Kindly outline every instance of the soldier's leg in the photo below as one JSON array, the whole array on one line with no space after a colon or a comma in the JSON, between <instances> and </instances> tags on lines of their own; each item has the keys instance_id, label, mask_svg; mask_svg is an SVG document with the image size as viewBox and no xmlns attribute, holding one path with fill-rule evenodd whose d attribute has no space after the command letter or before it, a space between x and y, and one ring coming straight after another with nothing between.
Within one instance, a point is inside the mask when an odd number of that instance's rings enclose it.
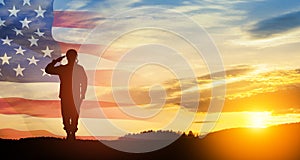
<instances>
[{"instance_id":1,"label":"soldier's leg","mask_svg":"<svg viewBox=\"0 0 300 160\"><path fill-rule=\"evenodd\" d=\"M76 133L78 129L77 125L78 126L79 113L77 111L75 105L74 106L73 111L70 113L72 113L71 116L71 127L70 125L72 139L75 139L75 133Z\"/></svg>"},{"instance_id":2,"label":"soldier's leg","mask_svg":"<svg viewBox=\"0 0 300 160\"><path fill-rule=\"evenodd\" d=\"M79 111L80 104L78 103L79 101L79 99L73 99L72 102L73 102L71 106L71 109L69 110L73 110L70 113L71 123L71 127L70 125L71 131L71 137L74 141L76 139L75 134L77 132L78 128L78 123L79 115L80 109Z\"/></svg>"},{"instance_id":3,"label":"soldier's leg","mask_svg":"<svg viewBox=\"0 0 300 160\"><path fill-rule=\"evenodd\" d=\"M68 108L70 104L68 101L69 100L63 99L61 99L61 109L62 117L64 128L65 132L66 130L67 135L67 139L69 138L71 130L71 116L70 112Z\"/></svg>"}]
</instances>

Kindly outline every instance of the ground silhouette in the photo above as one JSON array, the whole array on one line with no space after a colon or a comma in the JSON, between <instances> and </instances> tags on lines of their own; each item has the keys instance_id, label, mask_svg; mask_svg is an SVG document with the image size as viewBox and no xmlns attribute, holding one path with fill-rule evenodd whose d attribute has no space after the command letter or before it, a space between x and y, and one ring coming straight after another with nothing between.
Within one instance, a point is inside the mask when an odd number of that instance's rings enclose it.
<instances>
[{"instance_id":1,"label":"ground silhouette","mask_svg":"<svg viewBox=\"0 0 300 160\"><path fill-rule=\"evenodd\" d=\"M17 140L0 139L1 151L1 155L10 159L96 159L139 159L143 160L152 159L186 159L191 160L195 159L200 160L254 160L300 160L300 133L300 123L295 123L276 126L263 129L229 129L209 134L204 139L198 138L191 134L187 135L183 134L180 138L170 145L162 149L152 152L135 154L118 151L108 147L100 142L95 140L85 140L67 141L61 138L45 137L25 138Z\"/></svg>"}]
</instances>

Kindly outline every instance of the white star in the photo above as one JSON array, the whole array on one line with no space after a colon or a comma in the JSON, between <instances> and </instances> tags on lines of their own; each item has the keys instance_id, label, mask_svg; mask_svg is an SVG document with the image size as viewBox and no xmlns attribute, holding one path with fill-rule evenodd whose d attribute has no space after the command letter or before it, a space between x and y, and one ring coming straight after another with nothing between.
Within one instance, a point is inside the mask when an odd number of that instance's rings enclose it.
<instances>
[{"instance_id":1,"label":"white star","mask_svg":"<svg viewBox=\"0 0 300 160\"><path fill-rule=\"evenodd\" d=\"M31 45L30 43L30 47L34 45L37 46L38 46L37 41L40 39L35 39L32 35L30 39L27 40L30 41Z\"/></svg>"},{"instance_id":2,"label":"white star","mask_svg":"<svg viewBox=\"0 0 300 160\"><path fill-rule=\"evenodd\" d=\"M29 65L32 64L37 65L37 62L40 60L36 60L34 56L31 57L33 58L27 58L28 62L29 60Z\"/></svg>"},{"instance_id":3,"label":"white star","mask_svg":"<svg viewBox=\"0 0 300 160\"><path fill-rule=\"evenodd\" d=\"M16 35L20 35L18 34L23 35L23 34L20 29L19 31L17 28L15 28L12 30L16 32Z\"/></svg>"},{"instance_id":4,"label":"white star","mask_svg":"<svg viewBox=\"0 0 300 160\"><path fill-rule=\"evenodd\" d=\"M2 20L0 17L0 27L3 26L5 26L5 23L4 25L5 21L6 20Z\"/></svg>"},{"instance_id":5,"label":"white star","mask_svg":"<svg viewBox=\"0 0 300 160\"><path fill-rule=\"evenodd\" d=\"M7 10L11 13L10 14L9 16L13 16L17 17L17 13L21 10L16 10L15 6L12 6L14 7L10 10Z\"/></svg>"},{"instance_id":6,"label":"white star","mask_svg":"<svg viewBox=\"0 0 300 160\"><path fill-rule=\"evenodd\" d=\"M4 42L2 43L3 45L6 44L10 46L11 46L11 42L14 40L8 38L8 36L6 36L6 39L0 39Z\"/></svg>"},{"instance_id":7,"label":"white star","mask_svg":"<svg viewBox=\"0 0 300 160\"><path fill-rule=\"evenodd\" d=\"M23 0L23 5L24 7L27 3L27 5L31 6L30 1L31 0Z\"/></svg>"},{"instance_id":8,"label":"white star","mask_svg":"<svg viewBox=\"0 0 300 160\"><path fill-rule=\"evenodd\" d=\"M17 52L15 53L18 54L24 55L24 52L27 50L23 50L21 46L20 45L18 49L13 49Z\"/></svg>"},{"instance_id":9,"label":"white star","mask_svg":"<svg viewBox=\"0 0 300 160\"><path fill-rule=\"evenodd\" d=\"M48 56L49 57L51 58L51 54L53 51L54 50L50 50L48 46L47 46L45 50L42 50L43 54L44 52L44 57Z\"/></svg>"},{"instance_id":10,"label":"white star","mask_svg":"<svg viewBox=\"0 0 300 160\"><path fill-rule=\"evenodd\" d=\"M2 65L7 64L9 64L9 59L13 58L12 57L8 57L6 53L5 53L3 57L0 57L0 58L2 61Z\"/></svg>"},{"instance_id":11,"label":"white star","mask_svg":"<svg viewBox=\"0 0 300 160\"><path fill-rule=\"evenodd\" d=\"M23 72L25 69L26 68L21 68L20 64L19 63L17 68L13 68L14 71L16 71L16 78L19 74L21 76L25 76L23 74Z\"/></svg>"},{"instance_id":12,"label":"white star","mask_svg":"<svg viewBox=\"0 0 300 160\"><path fill-rule=\"evenodd\" d=\"M28 18L26 16L23 21L20 21L21 24L22 22L22 28L26 27L29 28L29 23L33 22L26 19Z\"/></svg>"},{"instance_id":13,"label":"white star","mask_svg":"<svg viewBox=\"0 0 300 160\"><path fill-rule=\"evenodd\" d=\"M39 6L38 10L33 10L37 13L36 17L40 17L44 18L44 14L46 11L47 10L43 10L42 11L41 6Z\"/></svg>"},{"instance_id":14,"label":"white star","mask_svg":"<svg viewBox=\"0 0 300 160\"><path fill-rule=\"evenodd\" d=\"M4 0L0 0L0 4L5 5Z\"/></svg>"},{"instance_id":15,"label":"white star","mask_svg":"<svg viewBox=\"0 0 300 160\"><path fill-rule=\"evenodd\" d=\"M51 77L51 75L45 72L45 69L41 69L42 73L43 71L42 76L48 75L47 76Z\"/></svg>"},{"instance_id":16,"label":"white star","mask_svg":"<svg viewBox=\"0 0 300 160\"><path fill-rule=\"evenodd\" d=\"M33 32L39 36L39 37L43 37L44 36L44 32L40 32L40 31L39 27L36 32Z\"/></svg>"}]
</instances>

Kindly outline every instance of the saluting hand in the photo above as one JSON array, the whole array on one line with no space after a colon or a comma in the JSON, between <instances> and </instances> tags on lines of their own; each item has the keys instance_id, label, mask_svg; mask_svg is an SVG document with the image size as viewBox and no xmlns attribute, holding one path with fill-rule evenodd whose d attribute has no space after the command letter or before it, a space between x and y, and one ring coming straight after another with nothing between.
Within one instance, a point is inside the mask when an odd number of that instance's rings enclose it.
<instances>
[{"instance_id":1,"label":"saluting hand","mask_svg":"<svg viewBox=\"0 0 300 160\"><path fill-rule=\"evenodd\" d=\"M58 62L62 61L62 59L66 56L62 56L58 58L54 61Z\"/></svg>"}]
</instances>

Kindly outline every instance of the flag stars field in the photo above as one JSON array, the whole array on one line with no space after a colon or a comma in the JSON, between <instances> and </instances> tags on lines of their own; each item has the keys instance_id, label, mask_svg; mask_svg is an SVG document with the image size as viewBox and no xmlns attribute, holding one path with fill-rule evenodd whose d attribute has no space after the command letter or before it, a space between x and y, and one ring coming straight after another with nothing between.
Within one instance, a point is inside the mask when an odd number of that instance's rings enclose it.
<instances>
[{"instance_id":1,"label":"flag stars field","mask_svg":"<svg viewBox=\"0 0 300 160\"><path fill-rule=\"evenodd\" d=\"M47 12L52 10L53 6L53 1L41 1L19 0L8 1L4 0L0 5L0 14L1 12L0 21L0 45L1 49L0 56L0 60L1 74L0 81L21 82L39 82L44 81L49 82L54 82L58 81L58 77L49 77L42 69L50 62L52 57L57 57L61 55L59 44L55 41L51 35L51 26L53 19L53 12Z\"/></svg>"}]
</instances>

